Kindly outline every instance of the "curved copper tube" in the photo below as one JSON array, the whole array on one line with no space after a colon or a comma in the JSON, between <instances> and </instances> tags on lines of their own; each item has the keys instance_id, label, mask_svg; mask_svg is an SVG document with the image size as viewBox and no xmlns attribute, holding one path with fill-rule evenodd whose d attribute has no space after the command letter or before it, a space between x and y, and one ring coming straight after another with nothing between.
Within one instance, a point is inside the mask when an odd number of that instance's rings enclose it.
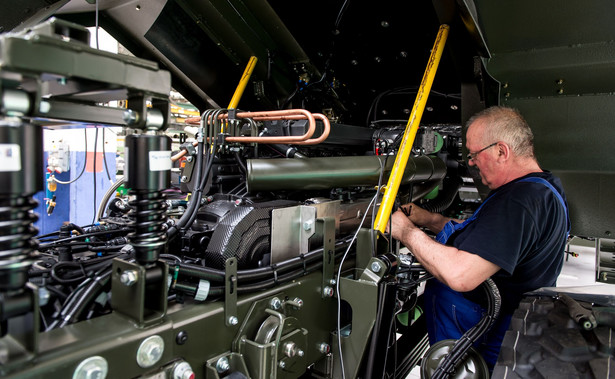
<instances>
[{"instance_id":1,"label":"curved copper tube","mask_svg":"<svg viewBox=\"0 0 615 379\"><path fill-rule=\"evenodd\" d=\"M327 139L331 128L329 120L325 115L317 113L312 113L302 109L294 109L290 110L269 111L253 112L241 112L237 113L237 117L244 118L251 118L257 121L284 120L290 120L309 119L309 127L307 131L303 136L246 136L226 137L226 141L230 142L247 143L285 143L299 145L312 145L320 143ZM315 133L315 118L321 119L324 126L322 134L316 138L309 138ZM199 124L201 120L199 116L186 119L186 123L191 124ZM186 154L184 149L171 158L173 162L179 159ZM220 118L228 118L228 115L220 115ZM198 145L195 141L194 146Z\"/></svg>"}]
</instances>

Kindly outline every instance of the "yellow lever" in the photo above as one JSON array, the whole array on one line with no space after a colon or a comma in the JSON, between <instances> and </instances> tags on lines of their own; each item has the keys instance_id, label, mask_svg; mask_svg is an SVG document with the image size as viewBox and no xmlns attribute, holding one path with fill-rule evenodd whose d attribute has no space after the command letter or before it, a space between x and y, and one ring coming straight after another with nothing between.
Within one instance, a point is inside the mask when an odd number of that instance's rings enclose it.
<instances>
[{"instance_id":1,"label":"yellow lever","mask_svg":"<svg viewBox=\"0 0 615 379\"><path fill-rule=\"evenodd\" d=\"M252 56L249 61L246 67L238 85L230 102L227 108L230 109L236 109L245 89L257 62L257 56Z\"/></svg>"},{"instance_id":2,"label":"yellow lever","mask_svg":"<svg viewBox=\"0 0 615 379\"><path fill-rule=\"evenodd\" d=\"M429 95L442 54L449 31L449 25L441 25L433 48L420 86L397 154L385 191L382 201L377 213L374 225L374 229L384 234L392 209L404 172L420 123L421 118Z\"/></svg>"}]
</instances>

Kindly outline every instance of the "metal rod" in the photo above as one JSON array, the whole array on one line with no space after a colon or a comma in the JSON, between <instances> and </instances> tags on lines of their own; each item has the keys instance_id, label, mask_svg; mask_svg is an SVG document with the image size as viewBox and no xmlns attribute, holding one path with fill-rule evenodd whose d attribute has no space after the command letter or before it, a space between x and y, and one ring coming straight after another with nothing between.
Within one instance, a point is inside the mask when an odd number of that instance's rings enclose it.
<instances>
[{"instance_id":1,"label":"metal rod","mask_svg":"<svg viewBox=\"0 0 615 379\"><path fill-rule=\"evenodd\" d=\"M251 56L251 57L246 67L238 85L230 102L227 108L230 109L236 109L239 102L243 94L249 80L258 60L256 56Z\"/></svg>"},{"instance_id":2,"label":"metal rod","mask_svg":"<svg viewBox=\"0 0 615 379\"><path fill-rule=\"evenodd\" d=\"M449 26L444 24L440 26L419 90L409 119L404 134L399 150L396 157L391 176L389 178L382 201L377 213L374 225L374 229L384 233L386 228L405 168L410 153L419 127L421 118L429 95L442 54L448 34Z\"/></svg>"}]
</instances>

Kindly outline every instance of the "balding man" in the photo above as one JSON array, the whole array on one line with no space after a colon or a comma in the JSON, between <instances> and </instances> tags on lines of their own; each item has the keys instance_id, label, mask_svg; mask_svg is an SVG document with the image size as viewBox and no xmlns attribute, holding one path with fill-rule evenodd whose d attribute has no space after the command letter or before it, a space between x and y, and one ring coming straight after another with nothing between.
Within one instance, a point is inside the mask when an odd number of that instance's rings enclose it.
<instances>
[{"instance_id":1,"label":"balding man","mask_svg":"<svg viewBox=\"0 0 615 379\"><path fill-rule=\"evenodd\" d=\"M554 286L561 270L569 231L568 211L564 193L560 180L549 172L541 169L534 155L532 131L517 110L504 107L491 107L473 116L467 123L466 141L468 164L478 168L482 181L491 191L482 204L468 220L455 220L424 210L417 206L404 206L410 213L409 217L399 210L393 214L390 229L392 237L402 242L416 258L435 278L428 282L425 292L425 304L430 344L445 339L457 339L480 320L485 310L485 295L477 287L491 276L502 296L502 308L500 316L490 331L474 344L493 370L504 334L508 328L513 311L517 308L523 293L547 286ZM425 227L437 234L436 241L418 228Z\"/></svg>"}]
</instances>

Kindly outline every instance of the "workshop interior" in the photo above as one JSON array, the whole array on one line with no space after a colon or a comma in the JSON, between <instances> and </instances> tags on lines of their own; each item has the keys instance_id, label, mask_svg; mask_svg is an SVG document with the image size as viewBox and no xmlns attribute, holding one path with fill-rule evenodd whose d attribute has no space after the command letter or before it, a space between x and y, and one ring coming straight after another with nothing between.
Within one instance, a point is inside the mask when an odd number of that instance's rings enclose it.
<instances>
[{"instance_id":1,"label":"workshop interior","mask_svg":"<svg viewBox=\"0 0 615 379\"><path fill-rule=\"evenodd\" d=\"M614 378L615 286L608 295L583 291L562 295L555 287L528 294L516 311L493 374L471 346L497 316L499 296L483 284L490 297L488 312L462 343L428 346L421 288L432 276L385 231L391 212L409 201L460 220L471 216L489 192L466 159L464 124L478 110L497 104L518 108L533 129L538 162L562 179L570 209L571 235L595 248L595 282L615 284L615 154L611 151L615 138L615 30L613 4L605 0L591 2L454 0L381 1L317 0L306 2L267 0L23 0L0 4L0 376L8 378L404 378L418 365L423 378L548 378L572 373L583 378ZM103 34L116 41L114 52L101 48Z\"/></svg>"}]
</instances>

